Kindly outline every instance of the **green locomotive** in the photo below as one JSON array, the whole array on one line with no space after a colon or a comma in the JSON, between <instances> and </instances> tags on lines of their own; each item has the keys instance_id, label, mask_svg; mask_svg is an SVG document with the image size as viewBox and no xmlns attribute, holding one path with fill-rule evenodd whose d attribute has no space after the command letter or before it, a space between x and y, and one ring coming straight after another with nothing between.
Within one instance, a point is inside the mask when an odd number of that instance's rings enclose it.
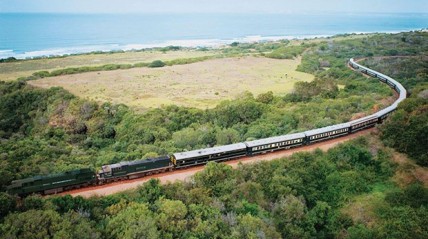
<instances>
[{"instance_id":1,"label":"green locomotive","mask_svg":"<svg viewBox=\"0 0 428 239\"><path fill-rule=\"evenodd\" d=\"M132 161L127 161L108 165L104 165L98 174L98 179L100 183L104 183L124 179L129 179L138 178L144 176L172 170L174 165L173 165L169 156L161 156L161 157L142 160Z\"/></svg>"},{"instance_id":2,"label":"green locomotive","mask_svg":"<svg viewBox=\"0 0 428 239\"><path fill-rule=\"evenodd\" d=\"M93 170L87 168L79 169L57 174L50 175L44 176L38 176L12 181L11 185L7 187L7 191L12 194L23 195L27 195L40 192L44 194L53 194L61 192L69 189L76 188L81 186L85 186L96 183L97 179L96 175Z\"/></svg>"}]
</instances>

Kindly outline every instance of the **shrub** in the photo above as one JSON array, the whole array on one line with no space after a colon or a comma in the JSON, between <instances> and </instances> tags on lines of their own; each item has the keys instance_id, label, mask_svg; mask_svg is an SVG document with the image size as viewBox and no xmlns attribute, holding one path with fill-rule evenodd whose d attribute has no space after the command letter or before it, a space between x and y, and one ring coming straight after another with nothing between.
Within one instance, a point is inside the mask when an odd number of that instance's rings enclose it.
<instances>
[{"instance_id":1,"label":"shrub","mask_svg":"<svg viewBox=\"0 0 428 239\"><path fill-rule=\"evenodd\" d=\"M156 60L154 61L148 65L148 67L155 68L160 67L164 67L166 65L163 61L159 60Z\"/></svg>"}]
</instances>

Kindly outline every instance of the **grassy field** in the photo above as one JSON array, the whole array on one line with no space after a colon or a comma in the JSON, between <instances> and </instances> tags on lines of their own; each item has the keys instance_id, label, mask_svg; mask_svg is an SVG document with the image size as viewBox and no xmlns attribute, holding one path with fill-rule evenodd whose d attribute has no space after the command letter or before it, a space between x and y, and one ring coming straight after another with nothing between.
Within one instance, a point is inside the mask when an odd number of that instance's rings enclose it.
<instances>
[{"instance_id":1,"label":"grassy field","mask_svg":"<svg viewBox=\"0 0 428 239\"><path fill-rule=\"evenodd\" d=\"M218 54L213 51L208 51L188 50L184 49L184 50L162 52L156 50L137 52L128 51L130 52L107 54L90 54L70 56L61 58L38 59L6 63L0 63L0 80L6 81L10 80L14 80L20 77L28 76L37 71L47 70L48 71L65 68L84 66L96 66L108 64L129 64L143 62L151 62L155 60L160 60L165 61L182 58L190 58L208 56Z\"/></svg>"},{"instance_id":2,"label":"grassy field","mask_svg":"<svg viewBox=\"0 0 428 239\"><path fill-rule=\"evenodd\" d=\"M270 91L278 95L284 94L291 91L295 82L300 81L309 81L313 80L313 75L295 71L301 59L287 60L279 60L260 57L249 57L215 59L186 65L178 65L160 68L137 68L122 70L94 72L46 78L28 82L35 86L46 88L54 86L61 86L80 97L102 102L109 101L115 103L123 103L139 111L149 108L172 104L202 108L211 108L221 101L227 99L231 99L245 91L249 91L256 95Z\"/></svg>"}]
</instances>

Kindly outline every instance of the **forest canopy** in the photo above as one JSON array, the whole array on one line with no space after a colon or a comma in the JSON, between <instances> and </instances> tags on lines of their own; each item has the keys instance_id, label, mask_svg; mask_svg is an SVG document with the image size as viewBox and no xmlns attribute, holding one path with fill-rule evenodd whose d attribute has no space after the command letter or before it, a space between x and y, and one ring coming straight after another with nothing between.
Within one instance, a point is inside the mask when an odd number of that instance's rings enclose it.
<instances>
[{"instance_id":1,"label":"forest canopy","mask_svg":"<svg viewBox=\"0 0 428 239\"><path fill-rule=\"evenodd\" d=\"M102 104L79 98L61 88L41 89L28 85L26 81L47 76L53 72L35 74L28 78L9 82L0 82L0 208L0 235L11 238L277 238L428 238L427 187L414 178L398 185L396 175L407 171L392 161L395 152L388 146L406 154L418 164L427 166L426 149L428 136L427 115L427 32L409 32L396 34L376 34L339 40L333 38L292 46L289 41L269 42L256 44L240 43L220 50L226 56L257 54L261 57L287 58L302 55L302 62L298 70L314 74L315 81L296 84L294 91L284 96L275 95L270 92L255 96L247 91L235 99L222 102L214 108L205 110L170 105L140 113L134 112L125 105ZM224 164L211 163L189 181L163 185L157 180L151 180L136 190L106 197L85 199L81 197L59 196L44 198L34 195L21 199L4 192L5 186L15 179L85 167L96 169L105 164L151 157L177 152L296 132L348 121L355 117L369 114L387 105L393 94L390 88L374 79L366 77L349 69L345 63L352 57L369 57L363 64L398 79L412 94L380 128L381 143L375 134L343 144L326 152L298 153L289 158L249 165L241 165L235 170ZM157 62L151 67L161 67L161 63ZM385 56L402 56L398 58L385 58Z\"/></svg>"}]
</instances>

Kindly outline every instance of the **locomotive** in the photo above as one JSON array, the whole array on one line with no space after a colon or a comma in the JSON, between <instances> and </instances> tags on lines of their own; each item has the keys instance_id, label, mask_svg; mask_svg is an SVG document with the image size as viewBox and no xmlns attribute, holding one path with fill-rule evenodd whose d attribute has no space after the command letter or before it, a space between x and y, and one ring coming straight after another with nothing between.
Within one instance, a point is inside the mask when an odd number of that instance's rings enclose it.
<instances>
[{"instance_id":1,"label":"locomotive","mask_svg":"<svg viewBox=\"0 0 428 239\"><path fill-rule=\"evenodd\" d=\"M378 79L382 82L387 84L400 95L398 99L391 105L371 115L345 123L338 124L299 133L285 135L243 142L227 145L176 153L169 155L143 160L115 163L117 164L104 165L97 173L89 169L80 169L52 175L44 176L37 176L13 181L7 189L9 193L23 196L34 193L49 194L53 194L76 188L84 187L90 185L98 185L120 180L139 178L148 175L185 168L197 165L205 164L212 161L219 162L246 156L252 156L280 150L293 148L351 134L367 128L373 127L377 124L382 123L384 119L396 109L399 103L403 101L407 95L406 89L398 82L390 77L356 63L352 57L348 63L354 69Z\"/></svg>"}]
</instances>

